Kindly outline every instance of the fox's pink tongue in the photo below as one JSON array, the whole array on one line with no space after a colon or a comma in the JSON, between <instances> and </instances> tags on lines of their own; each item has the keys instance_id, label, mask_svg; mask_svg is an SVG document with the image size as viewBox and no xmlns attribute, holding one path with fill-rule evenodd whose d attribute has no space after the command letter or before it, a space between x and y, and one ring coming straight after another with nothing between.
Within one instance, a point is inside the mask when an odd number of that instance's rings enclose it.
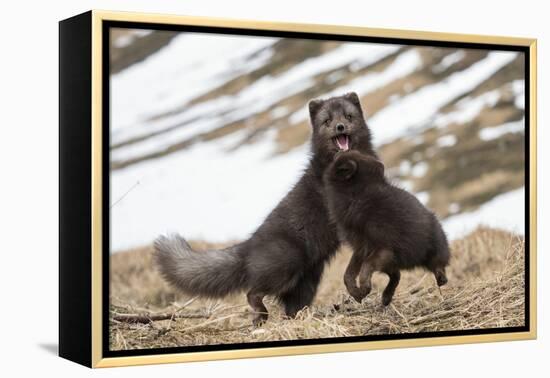
<instances>
[{"instance_id":1,"label":"fox's pink tongue","mask_svg":"<svg viewBox=\"0 0 550 378\"><path fill-rule=\"evenodd\" d=\"M349 149L349 140L347 135L338 135L336 139L338 146L341 150L346 151Z\"/></svg>"}]
</instances>

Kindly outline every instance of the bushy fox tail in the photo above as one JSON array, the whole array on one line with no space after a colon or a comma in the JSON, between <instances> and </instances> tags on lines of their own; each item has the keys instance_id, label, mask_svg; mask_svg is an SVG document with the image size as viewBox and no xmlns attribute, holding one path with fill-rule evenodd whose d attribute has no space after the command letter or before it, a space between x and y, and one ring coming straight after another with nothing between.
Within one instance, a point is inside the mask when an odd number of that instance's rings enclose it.
<instances>
[{"instance_id":1,"label":"bushy fox tail","mask_svg":"<svg viewBox=\"0 0 550 378\"><path fill-rule=\"evenodd\" d=\"M188 294L212 298L219 298L240 290L244 289L246 285L246 274L240 251L240 246L238 245L221 250L213 250L201 252L195 251L188 244L185 239L178 235L159 236L154 243L154 259L161 273L168 282L177 288Z\"/></svg>"}]
</instances>

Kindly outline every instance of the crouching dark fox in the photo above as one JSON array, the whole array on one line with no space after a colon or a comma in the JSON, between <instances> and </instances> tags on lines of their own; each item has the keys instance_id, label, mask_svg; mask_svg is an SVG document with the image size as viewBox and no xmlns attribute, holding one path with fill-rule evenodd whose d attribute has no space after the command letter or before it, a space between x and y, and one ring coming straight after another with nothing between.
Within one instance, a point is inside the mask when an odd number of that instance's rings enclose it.
<instances>
[{"instance_id":1,"label":"crouching dark fox","mask_svg":"<svg viewBox=\"0 0 550 378\"><path fill-rule=\"evenodd\" d=\"M366 155L375 155L371 143L371 135L364 118L359 99L355 92L323 100L314 100L309 103L310 120L313 130L311 142L312 153L309 165L297 183L268 216L248 240L223 250L213 250L202 252L194 251L181 236L160 237L154 242L156 263L167 281L188 294L218 299L236 291L246 291L248 302L256 314L252 323L258 325L267 319L267 311L262 298L267 295L274 296L284 307L286 314L292 317L304 307L310 305L315 295L324 267L335 253L340 244L335 224L329 218L323 181L323 173L339 151L354 150Z\"/></svg>"},{"instance_id":2,"label":"crouching dark fox","mask_svg":"<svg viewBox=\"0 0 550 378\"><path fill-rule=\"evenodd\" d=\"M327 190L328 205L331 218L337 224L340 236L350 244L353 250L353 254L344 276L345 285L351 296L359 302L371 292L371 278L374 271L385 272L390 278L382 296L382 302L385 306L390 303L400 280L400 270L422 267L434 273L438 286L447 284L445 269L449 262L450 254L446 236L436 216L430 211L412 194L391 184L385 177L383 164L377 158L354 151L340 153L326 171L324 177ZM359 287L356 283L359 275Z\"/></svg>"}]
</instances>

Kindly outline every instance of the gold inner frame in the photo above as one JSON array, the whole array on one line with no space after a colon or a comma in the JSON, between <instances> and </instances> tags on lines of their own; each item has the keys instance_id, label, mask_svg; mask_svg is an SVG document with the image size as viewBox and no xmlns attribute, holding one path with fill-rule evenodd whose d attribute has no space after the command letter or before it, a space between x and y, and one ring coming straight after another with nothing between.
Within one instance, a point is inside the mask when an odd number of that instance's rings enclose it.
<instances>
[{"instance_id":1,"label":"gold inner frame","mask_svg":"<svg viewBox=\"0 0 550 378\"><path fill-rule=\"evenodd\" d=\"M106 367L244 358L381 349L504 341L535 339L537 335L536 312L536 234L537 173L536 98L536 73L537 39L418 31L330 25L286 23L153 14L103 11L92 10L92 168L92 262L92 367ZM451 336L396 340L351 342L347 343L298 346L287 346L263 348L200 352L177 353L123 357L113 357L103 358L102 353L102 281L103 277L102 264L102 156L102 53L102 21L122 21L176 25L209 26L261 30L303 32L422 40L473 43L481 43L528 47L530 58L530 101L528 113L530 129L530 155L529 164L530 202L529 237L530 289L529 298L530 330L526 332L514 332L498 334Z\"/></svg>"}]
</instances>

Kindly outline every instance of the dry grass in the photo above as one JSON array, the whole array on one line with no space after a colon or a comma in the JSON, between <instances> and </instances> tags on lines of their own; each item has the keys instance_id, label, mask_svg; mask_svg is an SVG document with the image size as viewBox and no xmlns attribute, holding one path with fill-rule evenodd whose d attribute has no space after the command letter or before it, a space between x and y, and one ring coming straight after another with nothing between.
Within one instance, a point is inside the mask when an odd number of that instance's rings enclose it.
<instances>
[{"instance_id":1,"label":"dry grass","mask_svg":"<svg viewBox=\"0 0 550 378\"><path fill-rule=\"evenodd\" d=\"M303 310L296 319L285 319L279 306L268 299L267 306L270 312L270 320L262 328L252 328L244 294L218 301L193 300L175 292L165 284L151 264L150 248L114 254L111 258L111 314L130 313L134 314L177 313L173 319L138 323L111 321L110 344L112 349L126 349L301 339L383 334L390 334L519 326L524 325L524 238L502 231L480 228L465 238L452 243L453 258L448 273L450 283L439 292L431 275L419 270L404 273L392 304L386 309L380 303L380 296L387 279L383 274L375 274L373 291L360 305L349 299L342 283L342 275L350 255L348 249L341 251L326 271L315 301L311 307ZM198 250L209 247L207 243L194 243Z\"/></svg>"}]
</instances>

